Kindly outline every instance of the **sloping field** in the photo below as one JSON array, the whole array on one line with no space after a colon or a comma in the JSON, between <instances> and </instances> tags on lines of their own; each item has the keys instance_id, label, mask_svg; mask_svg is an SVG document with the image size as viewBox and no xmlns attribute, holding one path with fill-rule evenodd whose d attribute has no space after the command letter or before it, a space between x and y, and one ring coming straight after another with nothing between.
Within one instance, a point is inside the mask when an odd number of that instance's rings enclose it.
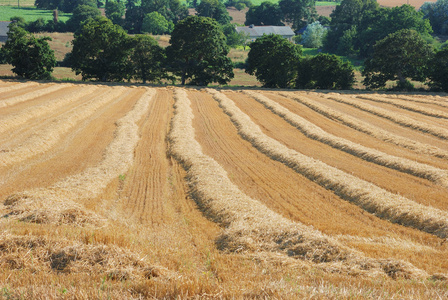
<instances>
[{"instance_id":1,"label":"sloping field","mask_svg":"<svg viewBox=\"0 0 448 300\"><path fill-rule=\"evenodd\" d=\"M0 296L8 298L63 299L221 298L446 299L448 294L448 98L444 96L256 90L227 90L85 84L35 83L0 81Z\"/></svg>"}]
</instances>

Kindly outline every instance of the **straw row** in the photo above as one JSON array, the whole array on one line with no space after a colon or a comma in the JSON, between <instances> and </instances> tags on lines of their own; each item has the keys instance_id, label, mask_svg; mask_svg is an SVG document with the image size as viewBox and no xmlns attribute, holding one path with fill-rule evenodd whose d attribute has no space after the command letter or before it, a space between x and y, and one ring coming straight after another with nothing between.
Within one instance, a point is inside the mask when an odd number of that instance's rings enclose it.
<instances>
[{"instance_id":1,"label":"straw row","mask_svg":"<svg viewBox=\"0 0 448 300\"><path fill-rule=\"evenodd\" d=\"M316 125L293 113L284 107L261 94L250 91L245 92L274 113L298 129L306 136L317 141L321 142L334 148L345 152L373 163L426 179L448 188L448 172L444 170L407 159L390 155L374 149L366 147L343 138L336 136L325 131Z\"/></svg>"},{"instance_id":2,"label":"straw row","mask_svg":"<svg viewBox=\"0 0 448 300\"><path fill-rule=\"evenodd\" d=\"M383 97L375 95L361 95L363 94L354 96L356 98L368 100L376 102L390 104L399 108L419 113L425 115L439 118L448 119L448 114L437 110L426 108L410 103L407 101L396 99L390 99Z\"/></svg>"},{"instance_id":3,"label":"straw row","mask_svg":"<svg viewBox=\"0 0 448 300\"><path fill-rule=\"evenodd\" d=\"M435 96L425 95L424 98L420 97L417 97L417 95L411 96L405 95L399 94L401 95L380 94L377 95L388 100L396 99L415 102L417 103L430 104L443 107L448 107L448 100L447 98L443 98L439 96Z\"/></svg>"},{"instance_id":4,"label":"straw row","mask_svg":"<svg viewBox=\"0 0 448 300\"><path fill-rule=\"evenodd\" d=\"M37 98L56 91L67 87L71 85L68 84L55 84L51 85L46 85L46 87L45 88L33 91L14 97L9 98L5 100L1 100L0 103L0 108L14 105L23 102Z\"/></svg>"},{"instance_id":5,"label":"straw row","mask_svg":"<svg viewBox=\"0 0 448 300\"><path fill-rule=\"evenodd\" d=\"M78 107L64 114L59 115L51 124L51 126L47 126L36 132L25 141L21 145L0 153L0 166L4 166L23 161L33 156L44 152L50 149L57 144L60 139L64 134L69 132L73 128L80 122L88 118L104 105L120 96L125 90L124 88L111 88L101 95Z\"/></svg>"},{"instance_id":6,"label":"straw row","mask_svg":"<svg viewBox=\"0 0 448 300\"><path fill-rule=\"evenodd\" d=\"M357 100L346 97L342 97L338 94L331 93L323 97L342 103L347 104L354 107L378 116L389 120L393 122L402 126L411 128L434 136L443 139L448 139L448 134L447 130L436 126L431 125L427 123L416 120L397 113L391 113L390 111L367 104Z\"/></svg>"},{"instance_id":7,"label":"straw row","mask_svg":"<svg viewBox=\"0 0 448 300\"><path fill-rule=\"evenodd\" d=\"M22 220L36 222L36 220L46 223L96 223L83 220L91 218L92 213L86 213L84 208L74 202L83 199L89 199L97 197L107 186L110 182L126 172L134 160L134 150L137 145L139 138L137 122L148 112L150 102L155 94L155 90L150 89L137 102L131 111L122 118L116 122L117 127L114 134L114 140L110 143L106 149L102 160L97 166L89 168L78 174L70 176L48 188L35 189L12 195L6 199L4 204L8 206L11 216L16 216ZM84 217L85 214L89 216Z\"/></svg>"},{"instance_id":8,"label":"straw row","mask_svg":"<svg viewBox=\"0 0 448 300\"><path fill-rule=\"evenodd\" d=\"M272 158L281 162L325 188L332 191L338 196L359 206L367 211L392 222L415 228L442 238L448 238L448 213L432 207L421 205L406 198L389 192L375 185L316 160L291 149L264 134L259 127L226 96L214 90L209 90L225 112L229 115L238 130L239 134L261 152Z\"/></svg>"},{"instance_id":9,"label":"straw row","mask_svg":"<svg viewBox=\"0 0 448 300\"><path fill-rule=\"evenodd\" d=\"M365 258L362 254L344 246L333 239L310 227L297 222L293 222L274 212L258 201L251 198L245 194L234 184L230 180L225 170L213 159L203 153L200 145L196 140L192 122L194 117L186 91L178 89L175 93L175 111L169 136L171 154L183 165L187 172L187 178L192 196L208 217L226 227L223 233L217 242L219 249L236 252L254 252L259 254L269 252L279 252L292 257L323 264L318 265L320 269L340 272L361 273L368 275L390 274L391 260L376 260ZM420 278L428 275L424 272L407 263L393 261L394 270L402 272L398 276Z\"/></svg>"},{"instance_id":10,"label":"straw row","mask_svg":"<svg viewBox=\"0 0 448 300\"><path fill-rule=\"evenodd\" d=\"M4 87L0 87L0 93L4 93L14 91L20 89L27 88L29 87L38 85L38 83L36 82L27 82L23 83L19 83L12 85Z\"/></svg>"},{"instance_id":11,"label":"straw row","mask_svg":"<svg viewBox=\"0 0 448 300\"><path fill-rule=\"evenodd\" d=\"M0 129L0 134L9 130L12 128L17 127L23 124L30 119L39 117L56 110L56 109L67 106L69 104L79 100L83 98L97 89L97 86L83 86L66 94L62 97L54 98L49 103L45 103L40 105L31 107L24 109L19 112L12 115L8 115L2 119L2 123Z\"/></svg>"},{"instance_id":12,"label":"straw row","mask_svg":"<svg viewBox=\"0 0 448 300\"><path fill-rule=\"evenodd\" d=\"M331 119L340 121L342 124L381 140L413 151L417 153L425 154L444 159L448 159L448 151L445 150L438 147L426 144L388 132L376 126L366 123L348 115L337 111L325 105L312 100L299 94L293 93L279 92L283 96L292 99L304 105L326 117Z\"/></svg>"}]
</instances>

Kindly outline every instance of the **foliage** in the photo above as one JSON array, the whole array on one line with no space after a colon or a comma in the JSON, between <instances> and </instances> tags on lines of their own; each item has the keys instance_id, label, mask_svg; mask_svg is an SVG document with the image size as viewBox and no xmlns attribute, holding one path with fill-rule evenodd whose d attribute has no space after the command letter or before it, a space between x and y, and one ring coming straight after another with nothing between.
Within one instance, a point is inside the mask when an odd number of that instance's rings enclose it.
<instances>
[{"instance_id":1,"label":"foliage","mask_svg":"<svg viewBox=\"0 0 448 300\"><path fill-rule=\"evenodd\" d=\"M151 12L144 17L141 31L145 33L156 34L154 35L166 34L171 33L174 27L174 24L172 22L168 22L160 13L156 12Z\"/></svg>"},{"instance_id":2,"label":"foliage","mask_svg":"<svg viewBox=\"0 0 448 300\"><path fill-rule=\"evenodd\" d=\"M431 59L429 63L428 73L428 77L430 81L429 86L436 90L441 90L448 93L448 48L445 48L435 53L435 54Z\"/></svg>"},{"instance_id":3,"label":"foliage","mask_svg":"<svg viewBox=\"0 0 448 300\"><path fill-rule=\"evenodd\" d=\"M353 66L350 63L344 62L336 55L324 54L318 54L317 56L311 57L303 57L298 64L298 73L296 81L296 88L317 89L351 89L355 83Z\"/></svg>"},{"instance_id":4,"label":"foliage","mask_svg":"<svg viewBox=\"0 0 448 300\"><path fill-rule=\"evenodd\" d=\"M266 1L259 5L250 7L246 14L246 18L245 25L250 25L252 24L257 26L268 25L277 26L281 26L285 25L280 21L283 19L283 14L281 9L279 5Z\"/></svg>"},{"instance_id":5,"label":"foliage","mask_svg":"<svg viewBox=\"0 0 448 300\"><path fill-rule=\"evenodd\" d=\"M190 16L176 24L171 36L170 45L167 49L167 55L172 67L173 72L180 77L183 85L187 79L191 79L190 84L201 85L207 85L213 82L224 84L228 83L234 77L231 60L227 57L228 49L226 43L226 39L217 21L211 18L195 16Z\"/></svg>"},{"instance_id":6,"label":"foliage","mask_svg":"<svg viewBox=\"0 0 448 300\"><path fill-rule=\"evenodd\" d=\"M142 29L143 21L145 15L143 10L138 6L131 6L133 7L128 7L125 13L125 16L124 27L129 33L133 34L140 33Z\"/></svg>"},{"instance_id":7,"label":"foliage","mask_svg":"<svg viewBox=\"0 0 448 300\"><path fill-rule=\"evenodd\" d=\"M110 0L108 2L107 0L105 7L105 11L106 17L110 19L114 24L122 25L123 23L123 17L125 13L125 7L123 3L118 2Z\"/></svg>"},{"instance_id":8,"label":"foliage","mask_svg":"<svg viewBox=\"0 0 448 300\"><path fill-rule=\"evenodd\" d=\"M97 8L93 7L89 5L79 5L74 9L72 17L67 21L67 27L69 31L74 32L78 30L81 27L82 23L90 19L92 19L100 16L101 14L100 10Z\"/></svg>"},{"instance_id":9,"label":"foliage","mask_svg":"<svg viewBox=\"0 0 448 300\"><path fill-rule=\"evenodd\" d=\"M276 87L285 88L291 86L292 83L296 75L296 66L299 60L301 53L301 46L293 44L279 35L270 34L262 36L250 44L250 50L248 55L246 73L256 76L259 81L266 87L274 88Z\"/></svg>"},{"instance_id":10,"label":"foliage","mask_svg":"<svg viewBox=\"0 0 448 300\"><path fill-rule=\"evenodd\" d=\"M383 88L388 80L398 80L402 86L405 85L406 78L410 78L419 81L424 81L427 73L427 64L433 53L433 49L425 42L415 30L403 29L389 35L375 44L372 57L366 60L365 64L365 68L362 73L365 78L363 84L369 88Z\"/></svg>"},{"instance_id":11,"label":"foliage","mask_svg":"<svg viewBox=\"0 0 448 300\"><path fill-rule=\"evenodd\" d=\"M420 7L420 11L423 15L425 19L428 19L433 29L436 34L441 34L445 35L448 34L448 0L437 0L437 2L426 2Z\"/></svg>"},{"instance_id":12,"label":"foliage","mask_svg":"<svg viewBox=\"0 0 448 300\"><path fill-rule=\"evenodd\" d=\"M47 41L52 40L49 37L37 38L19 26L12 25L8 33L8 39L2 49L5 61L13 66L12 72L20 76L29 79L51 79L51 73L56 65L56 61L53 50L51 50Z\"/></svg>"},{"instance_id":13,"label":"foliage","mask_svg":"<svg viewBox=\"0 0 448 300\"><path fill-rule=\"evenodd\" d=\"M152 82L160 82L161 79L168 78L165 66L166 57L164 50L160 47L155 39L148 35L136 35L131 38L131 47L130 60L131 64L129 69L133 71L132 77L135 79L140 80L145 84L147 81Z\"/></svg>"},{"instance_id":14,"label":"foliage","mask_svg":"<svg viewBox=\"0 0 448 300\"><path fill-rule=\"evenodd\" d=\"M143 11L143 16L147 14L155 11L159 13L164 16L166 20L173 22L175 24L180 20L188 16L188 11L187 7L183 4L181 4L180 0L142 0L140 9L144 10Z\"/></svg>"},{"instance_id":15,"label":"foliage","mask_svg":"<svg viewBox=\"0 0 448 300\"><path fill-rule=\"evenodd\" d=\"M76 34L72 42L73 46L71 57L72 68L77 74L81 74L83 80L92 79L102 81L121 81L130 77L127 68L127 61L130 49L130 42L127 34L121 27L112 23L109 19L102 17L98 17L95 19L88 19Z\"/></svg>"},{"instance_id":16,"label":"foliage","mask_svg":"<svg viewBox=\"0 0 448 300\"><path fill-rule=\"evenodd\" d=\"M320 48L323 44L323 40L327 31L327 29L322 26L319 21L317 21L308 25L302 36L302 41L301 41L304 46L304 47L311 48Z\"/></svg>"},{"instance_id":17,"label":"foliage","mask_svg":"<svg viewBox=\"0 0 448 300\"><path fill-rule=\"evenodd\" d=\"M280 0L279 5L283 13L284 21L292 23L293 30L298 30L308 23L313 22L317 17L317 13L315 7L315 0Z\"/></svg>"},{"instance_id":18,"label":"foliage","mask_svg":"<svg viewBox=\"0 0 448 300\"><path fill-rule=\"evenodd\" d=\"M220 2L217 0L201 0L201 3L197 6L196 10L198 16L207 17L213 18L213 19L217 20L217 22L221 24L225 24L229 23L232 19L229 14L224 4Z\"/></svg>"},{"instance_id":19,"label":"foliage","mask_svg":"<svg viewBox=\"0 0 448 300\"><path fill-rule=\"evenodd\" d=\"M247 34L243 32L237 32L235 29L235 24L230 24L230 23L222 26L222 28L223 32L226 37L226 42L229 47L235 48L239 46L244 46L247 42L248 38L248 34Z\"/></svg>"}]
</instances>

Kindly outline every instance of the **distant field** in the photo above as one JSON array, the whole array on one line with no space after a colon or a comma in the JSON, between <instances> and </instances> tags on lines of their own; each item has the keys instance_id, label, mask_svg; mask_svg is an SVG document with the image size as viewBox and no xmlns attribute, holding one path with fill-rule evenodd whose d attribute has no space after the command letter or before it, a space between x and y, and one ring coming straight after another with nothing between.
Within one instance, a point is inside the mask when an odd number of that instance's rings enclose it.
<instances>
[{"instance_id":1,"label":"distant field","mask_svg":"<svg viewBox=\"0 0 448 300\"><path fill-rule=\"evenodd\" d=\"M26 6L34 6L35 0L0 0L0 6L21 6L19 7Z\"/></svg>"},{"instance_id":2,"label":"distant field","mask_svg":"<svg viewBox=\"0 0 448 300\"><path fill-rule=\"evenodd\" d=\"M42 10L32 7L21 7L19 8L15 6L3 6L0 10L0 21L9 21L11 17L19 16L23 17L27 21L33 21L41 17L46 20L50 20L53 19L53 12L50 10ZM59 12L59 20L64 21L68 20L71 15L63 12Z\"/></svg>"},{"instance_id":3,"label":"distant field","mask_svg":"<svg viewBox=\"0 0 448 300\"><path fill-rule=\"evenodd\" d=\"M433 0L432 1L428 0L429 1L425 0L378 0L377 2L382 6L391 7L400 6L404 4L409 4L413 6L417 9L421 7L422 4L426 2L437 2Z\"/></svg>"}]
</instances>

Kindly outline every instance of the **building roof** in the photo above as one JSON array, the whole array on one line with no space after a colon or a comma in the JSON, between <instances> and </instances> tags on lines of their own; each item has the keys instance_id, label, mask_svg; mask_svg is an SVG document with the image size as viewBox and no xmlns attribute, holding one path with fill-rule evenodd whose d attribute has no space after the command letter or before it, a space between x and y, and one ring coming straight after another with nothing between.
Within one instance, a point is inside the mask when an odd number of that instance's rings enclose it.
<instances>
[{"instance_id":1,"label":"building roof","mask_svg":"<svg viewBox=\"0 0 448 300\"><path fill-rule=\"evenodd\" d=\"M251 25L251 26L240 27L236 27L236 31L239 32L244 32L249 34L249 36L254 37L260 37L264 35L264 34L268 35L269 34L277 34L283 36L294 36L294 33L290 27L286 26L255 26Z\"/></svg>"},{"instance_id":2,"label":"building roof","mask_svg":"<svg viewBox=\"0 0 448 300\"><path fill-rule=\"evenodd\" d=\"M8 25L12 22L8 21L0 21L0 36L7 36L7 34L9 30Z\"/></svg>"}]
</instances>

